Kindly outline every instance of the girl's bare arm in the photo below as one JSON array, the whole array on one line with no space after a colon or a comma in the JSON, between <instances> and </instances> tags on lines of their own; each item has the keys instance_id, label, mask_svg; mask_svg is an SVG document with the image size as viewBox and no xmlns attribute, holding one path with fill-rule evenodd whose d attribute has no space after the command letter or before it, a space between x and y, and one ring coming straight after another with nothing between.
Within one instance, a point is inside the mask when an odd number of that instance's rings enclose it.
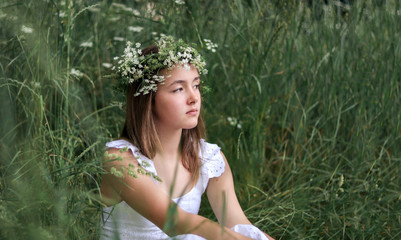
<instances>
[{"instance_id":1,"label":"girl's bare arm","mask_svg":"<svg viewBox=\"0 0 401 240\"><path fill-rule=\"evenodd\" d=\"M211 206L220 224L224 224L224 226L230 228L238 224L251 224L245 215L239 203L235 192L232 174L231 170L227 161L223 153L221 153L225 162L225 170L221 176L214 178L210 178L207 190L207 195ZM274 239L268 235L264 233L269 239ZM223 209L227 209L227 211L223 211Z\"/></svg>"}]
</instances>

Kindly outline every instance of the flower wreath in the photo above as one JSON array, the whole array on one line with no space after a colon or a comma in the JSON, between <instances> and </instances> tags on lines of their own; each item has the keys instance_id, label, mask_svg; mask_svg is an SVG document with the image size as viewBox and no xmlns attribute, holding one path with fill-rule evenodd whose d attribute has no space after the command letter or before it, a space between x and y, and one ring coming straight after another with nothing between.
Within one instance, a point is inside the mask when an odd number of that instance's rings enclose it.
<instances>
[{"instance_id":1,"label":"flower wreath","mask_svg":"<svg viewBox=\"0 0 401 240\"><path fill-rule=\"evenodd\" d=\"M140 81L140 86L134 96L137 96L141 94L145 95L152 91L156 92L158 83L164 84L164 76L158 74L159 70L167 68L170 71L176 63L178 68L182 66L184 69L189 70L190 68L189 64L197 68L199 74L207 74L206 63L203 58L194 47L192 47L187 44L181 39L175 41L173 37L164 35L155 43L158 48L158 53L153 53L146 55L142 55L141 44L137 42L134 47L128 40L124 53L121 57L116 57L113 59L117 61L117 65L112 68L116 71L119 77L118 87L124 89L132 83Z\"/></svg>"}]
</instances>

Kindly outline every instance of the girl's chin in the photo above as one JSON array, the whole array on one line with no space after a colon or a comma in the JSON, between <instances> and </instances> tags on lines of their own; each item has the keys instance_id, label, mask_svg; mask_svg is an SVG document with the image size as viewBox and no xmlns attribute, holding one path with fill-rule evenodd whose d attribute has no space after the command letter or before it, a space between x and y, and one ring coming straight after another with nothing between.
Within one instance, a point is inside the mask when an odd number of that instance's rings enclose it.
<instances>
[{"instance_id":1,"label":"girl's chin","mask_svg":"<svg viewBox=\"0 0 401 240\"><path fill-rule=\"evenodd\" d=\"M195 124L191 125L190 125L186 127L182 128L188 130L192 129L196 127L198 123Z\"/></svg>"}]
</instances>

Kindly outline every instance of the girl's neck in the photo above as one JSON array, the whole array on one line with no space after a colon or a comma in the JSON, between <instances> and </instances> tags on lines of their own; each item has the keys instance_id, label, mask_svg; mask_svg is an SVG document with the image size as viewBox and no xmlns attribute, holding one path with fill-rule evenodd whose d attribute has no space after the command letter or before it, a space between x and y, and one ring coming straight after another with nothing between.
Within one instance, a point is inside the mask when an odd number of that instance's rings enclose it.
<instances>
[{"instance_id":1,"label":"girl's neck","mask_svg":"<svg viewBox=\"0 0 401 240\"><path fill-rule=\"evenodd\" d=\"M181 153L181 143L182 129L174 130L169 130L169 131L161 129L158 129L158 133L161 146L160 147L156 153L156 157L158 155L163 158L167 157L170 159L176 159Z\"/></svg>"}]
</instances>

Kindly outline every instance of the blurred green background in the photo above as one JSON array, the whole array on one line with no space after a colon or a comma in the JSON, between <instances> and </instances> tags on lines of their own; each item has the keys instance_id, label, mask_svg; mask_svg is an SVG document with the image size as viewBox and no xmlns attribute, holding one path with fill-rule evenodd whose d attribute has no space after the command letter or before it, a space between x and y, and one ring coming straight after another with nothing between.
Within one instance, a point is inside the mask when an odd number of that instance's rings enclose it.
<instances>
[{"instance_id":1,"label":"blurred green background","mask_svg":"<svg viewBox=\"0 0 401 240\"><path fill-rule=\"evenodd\" d=\"M401 0L336 1L258 0L129 1L61 0L1 0L0 8L0 239L96 239L98 235L101 207L97 197L101 172L101 163L105 142L118 138L123 122L123 96L114 90L111 67L114 57L121 54L127 40L148 45L160 34L168 34L197 44L207 61L209 72L204 81L212 90L204 94L203 103L209 141L220 145L232 168L238 197L247 216L255 225L277 239L401 239L401 233L401 64ZM200 214L215 219L205 197ZM219 45L216 52L206 50L205 38Z\"/></svg>"}]
</instances>

